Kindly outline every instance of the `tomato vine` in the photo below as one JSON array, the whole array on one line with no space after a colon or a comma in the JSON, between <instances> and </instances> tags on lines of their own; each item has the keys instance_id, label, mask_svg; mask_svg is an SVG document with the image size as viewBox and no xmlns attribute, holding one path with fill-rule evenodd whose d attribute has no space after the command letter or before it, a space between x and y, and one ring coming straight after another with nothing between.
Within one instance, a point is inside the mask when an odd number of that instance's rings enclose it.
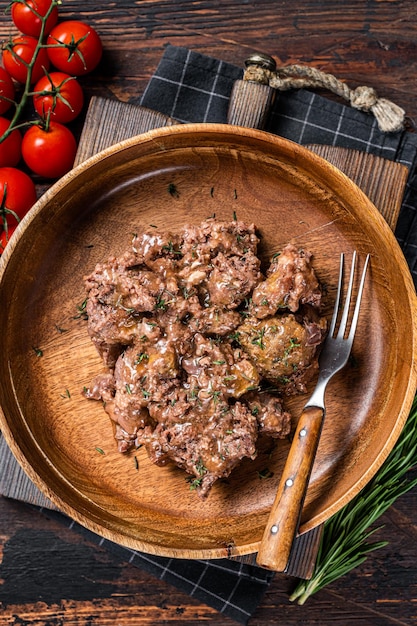
<instances>
[{"instance_id":1,"label":"tomato vine","mask_svg":"<svg viewBox=\"0 0 417 626\"><path fill-rule=\"evenodd\" d=\"M48 180L58 178L71 169L75 157L76 141L72 131L66 126L83 111L84 95L78 77L94 70L102 57L102 42L95 29L83 22L73 20L59 21L59 10L62 0L12 0L8 7L13 22L19 33L10 36L1 46L0 87L0 255L23 215L14 213L13 208L8 206L10 195L7 190L15 189L14 181L19 179L18 171L26 170L28 177L39 176Z\"/></svg>"}]
</instances>

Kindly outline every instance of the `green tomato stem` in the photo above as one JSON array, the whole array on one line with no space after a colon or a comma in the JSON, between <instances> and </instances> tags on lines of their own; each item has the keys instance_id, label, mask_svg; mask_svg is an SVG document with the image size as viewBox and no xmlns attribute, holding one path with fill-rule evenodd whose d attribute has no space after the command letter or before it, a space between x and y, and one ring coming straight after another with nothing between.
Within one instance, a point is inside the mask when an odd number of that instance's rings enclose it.
<instances>
[{"instance_id":1,"label":"green tomato stem","mask_svg":"<svg viewBox=\"0 0 417 626\"><path fill-rule=\"evenodd\" d=\"M0 143L6 140L14 130L26 127L27 126L39 124L38 120L24 123L20 123L20 119L27 103L29 96L34 94L30 89L32 81L33 69L41 49L48 47L47 45L42 43L45 35L45 31L46 23L53 9L61 3L60 0L52 0L50 7L44 16L39 15L36 11L32 11L41 19L41 30L38 39L31 61L27 64L27 75L20 101L16 103L15 111L9 126L0 138Z\"/></svg>"}]
</instances>

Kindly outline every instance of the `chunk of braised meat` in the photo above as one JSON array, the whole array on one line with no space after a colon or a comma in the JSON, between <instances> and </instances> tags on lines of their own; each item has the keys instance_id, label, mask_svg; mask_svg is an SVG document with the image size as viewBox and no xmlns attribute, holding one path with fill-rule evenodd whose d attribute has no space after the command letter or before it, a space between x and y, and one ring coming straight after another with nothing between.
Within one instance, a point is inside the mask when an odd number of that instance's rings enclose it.
<instances>
[{"instance_id":1,"label":"chunk of braised meat","mask_svg":"<svg viewBox=\"0 0 417 626\"><path fill-rule=\"evenodd\" d=\"M125 345L131 344L134 338L141 330L143 313L153 311L156 307L164 288L164 284L161 278L152 272L128 267L120 260L112 258L105 264L98 264L93 273L86 277L85 281L87 292L86 310L88 318L88 332L104 363L111 368Z\"/></svg>"},{"instance_id":2,"label":"chunk of braised meat","mask_svg":"<svg viewBox=\"0 0 417 626\"><path fill-rule=\"evenodd\" d=\"M282 401L278 396L266 391L260 391L259 393L249 392L244 398L250 409L252 414L256 417L259 427L259 431L274 438L284 438L288 436L291 430L291 414L283 408Z\"/></svg>"},{"instance_id":3,"label":"chunk of braised meat","mask_svg":"<svg viewBox=\"0 0 417 626\"><path fill-rule=\"evenodd\" d=\"M211 398L205 402L203 407L194 407L187 415L187 419L180 422L173 420L159 423L151 434L146 433L143 438L149 457L154 463L162 465L171 461L195 477L190 483L202 498L206 497L214 482L221 478L228 477L232 471L245 457L254 458L256 454L256 444L258 436L258 426L256 418L244 404L237 402L232 405Z\"/></svg>"},{"instance_id":4,"label":"chunk of braised meat","mask_svg":"<svg viewBox=\"0 0 417 626\"><path fill-rule=\"evenodd\" d=\"M186 385L190 393L203 403L212 399L225 402L229 398L238 398L249 390L257 387L260 381L259 373L247 357L241 350L234 350L229 343L217 342L198 333L194 337L190 353L182 359L182 367L187 375Z\"/></svg>"},{"instance_id":5,"label":"chunk of braised meat","mask_svg":"<svg viewBox=\"0 0 417 626\"><path fill-rule=\"evenodd\" d=\"M318 348L322 342L326 326L321 322L313 322L297 317L291 313L287 313L264 319L248 316L245 321L238 329L238 340L241 345L262 377L274 384L276 388L289 395L306 391L306 384L311 378L317 368L317 360Z\"/></svg>"},{"instance_id":6,"label":"chunk of braised meat","mask_svg":"<svg viewBox=\"0 0 417 626\"><path fill-rule=\"evenodd\" d=\"M189 226L185 228L183 242L181 246L182 256L179 276L182 286L189 290L193 287L197 289L200 301L205 307L212 306L225 309L235 309L250 293L254 287L261 279L260 266L260 261L256 255L258 240L254 225L248 226L241 222L216 222L212 220L207 220L198 227Z\"/></svg>"},{"instance_id":7,"label":"chunk of braised meat","mask_svg":"<svg viewBox=\"0 0 417 626\"><path fill-rule=\"evenodd\" d=\"M260 261L254 253L248 251L242 256L227 256L221 252L212 260L212 268L207 281L207 286L209 301L213 305L231 309L237 308L245 298L249 296L253 289L259 282L261 278L260 267Z\"/></svg>"},{"instance_id":8,"label":"chunk of braised meat","mask_svg":"<svg viewBox=\"0 0 417 626\"><path fill-rule=\"evenodd\" d=\"M273 261L265 279L261 275L257 250L258 240L254 225L237 221L225 222L209 219L196 226L189 224L175 233L152 230L137 232L127 253L98 265L86 279L88 331L109 372L95 378L85 394L88 398L101 400L113 423L114 435L121 453L143 444L152 462L159 464L173 462L192 476L192 485L203 498L217 479L228 476L241 459L255 457L258 433L281 438L288 434L292 419L277 395L260 391L262 379L273 382L281 393L290 395L302 391L316 366L318 349L325 333L319 314L321 291L310 260L312 255L291 245L285 247L278 259ZM248 316L242 323L242 313Z\"/></svg>"},{"instance_id":9,"label":"chunk of braised meat","mask_svg":"<svg viewBox=\"0 0 417 626\"><path fill-rule=\"evenodd\" d=\"M302 304L310 304L316 308L320 307L322 294L318 279L311 263L312 254L306 250L298 249L292 244L287 244L278 256L272 259L266 279L258 284L253 291L251 312L260 319L276 314L280 310L287 309L292 312L296 312Z\"/></svg>"},{"instance_id":10,"label":"chunk of braised meat","mask_svg":"<svg viewBox=\"0 0 417 626\"><path fill-rule=\"evenodd\" d=\"M211 218L204 221L198 226L190 225L186 225L182 231L183 242L181 246L185 265L191 265L197 261L204 267L209 264L209 260L222 253L228 256L242 256L248 252L256 253L259 240L256 234L256 228L254 224L249 224L236 220L229 222L216 220Z\"/></svg>"},{"instance_id":11,"label":"chunk of braised meat","mask_svg":"<svg viewBox=\"0 0 417 626\"><path fill-rule=\"evenodd\" d=\"M145 427L154 428L156 421L156 416L149 413L149 403L157 404L161 401L165 405L170 403L172 398L177 399L177 393L179 385L179 374L177 354L172 344L164 338L152 343L144 337L139 337L133 345L126 349L117 361L114 373L115 383L115 390L113 416L116 422L128 436L123 438L118 446L126 449L130 446L141 443L140 435ZM178 404L176 411L180 408Z\"/></svg>"},{"instance_id":12,"label":"chunk of braised meat","mask_svg":"<svg viewBox=\"0 0 417 626\"><path fill-rule=\"evenodd\" d=\"M194 312L186 321L192 329L194 333L198 332L205 335L212 336L227 336L232 335L241 321L241 314L234 310L226 310L215 306L211 306L206 308L202 308L198 311Z\"/></svg>"},{"instance_id":13,"label":"chunk of braised meat","mask_svg":"<svg viewBox=\"0 0 417 626\"><path fill-rule=\"evenodd\" d=\"M208 332L222 334L228 332L231 322L221 322L202 314L203 309L229 310L237 308L261 278L256 250L258 239L253 225L247 227L241 222L216 222L208 220L199 226L186 226L177 234L146 231L135 234L129 251L117 258L112 256L106 263L98 264L93 272L85 278L87 297L88 332L105 364L112 369L124 346L131 344L137 332L138 319L147 314L157 315L159 324L164 328L178 320L186 321L207 318L204 325L212 327Z\"/></svg>"}]
</instances>

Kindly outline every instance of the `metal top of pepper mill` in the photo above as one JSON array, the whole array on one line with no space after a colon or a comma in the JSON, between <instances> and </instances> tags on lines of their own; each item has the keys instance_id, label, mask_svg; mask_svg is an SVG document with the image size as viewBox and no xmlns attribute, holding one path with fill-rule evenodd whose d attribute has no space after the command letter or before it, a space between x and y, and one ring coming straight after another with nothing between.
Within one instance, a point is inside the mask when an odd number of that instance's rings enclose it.
<instances>
[{"instance_id":1,"label":"metal top of pepper mill","mask_svg":"<svg viewBox=\"0 0 417 626\"><path fill-rule=\"evenodd\" d=\"M276 63L274 59L270 56L266 54L260 53L252 53L245 61L246 68L251 65L256 65L268 70L272 71L276 71Z\"/></svg>"}]
</instances>

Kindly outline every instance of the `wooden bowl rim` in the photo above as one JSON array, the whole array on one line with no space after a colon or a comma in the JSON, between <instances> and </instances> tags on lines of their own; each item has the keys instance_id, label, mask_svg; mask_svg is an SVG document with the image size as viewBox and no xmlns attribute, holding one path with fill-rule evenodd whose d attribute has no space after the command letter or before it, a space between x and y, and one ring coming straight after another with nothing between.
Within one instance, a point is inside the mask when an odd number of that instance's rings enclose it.
<instances>
[{"instance_id":1,"label":"wooden bowl rim","mask_svg":"<svg viewBox=\"0 0 417 626\"><path fill-rule=\"evenodd\" d=\"M303 161L308 160L320 173L341 184L346 193L353 192L360 198L363 206L375 222L375 227L383 232L385 236L391 238L396 251L398 263L409 299L408 305L411 311L417 312L417 300L414 287L408 267L392 232L386 222L366 195L344 174L337 168L321 157L302 146L291 141L263 131L222 124L199 123L178 125L156 129L117 143L101 151L80 164L51 186L41 197L17 228L13 238L0 258L0 284L14 250L28 225L41 213L58 191L63 189L82 174L93 168L99 162L132 147L150 142L155 144L156 149L161 149L160 141L166 138L174 142L176 136L198 139L200 135L209 135L214 138L229 137L241 142L246 139L258 141L259 146L272 145L292 154L293 158ZM30 465L21 449L14 439L13 432L8 423L4 410L0 406L0 426L6 441L19 463L32 481L48 498L66 514L84 526L108 539L141 551L164 556L184 558L184 551L170 548L162 549L152 544L128 537L114 530L109 530L70 506L46 483ZM336 512L364 487L380 468L394 446L408 416L415 395L417 376L417 314L411 315L410 339L412 343L413 363L410 370L406 394L403 399L395 426L388 435L383 451L368 468L368 470L349 492L332 505L330 515L318 516L302 527L300 532L305 532L324 522L328 517ZM185 558L224 558L224 548L219 549L197 550L187 549ZM242 547L237 553L242 554L256 552L259 542L253 542Z\"/></svg>"}]
</instances>

